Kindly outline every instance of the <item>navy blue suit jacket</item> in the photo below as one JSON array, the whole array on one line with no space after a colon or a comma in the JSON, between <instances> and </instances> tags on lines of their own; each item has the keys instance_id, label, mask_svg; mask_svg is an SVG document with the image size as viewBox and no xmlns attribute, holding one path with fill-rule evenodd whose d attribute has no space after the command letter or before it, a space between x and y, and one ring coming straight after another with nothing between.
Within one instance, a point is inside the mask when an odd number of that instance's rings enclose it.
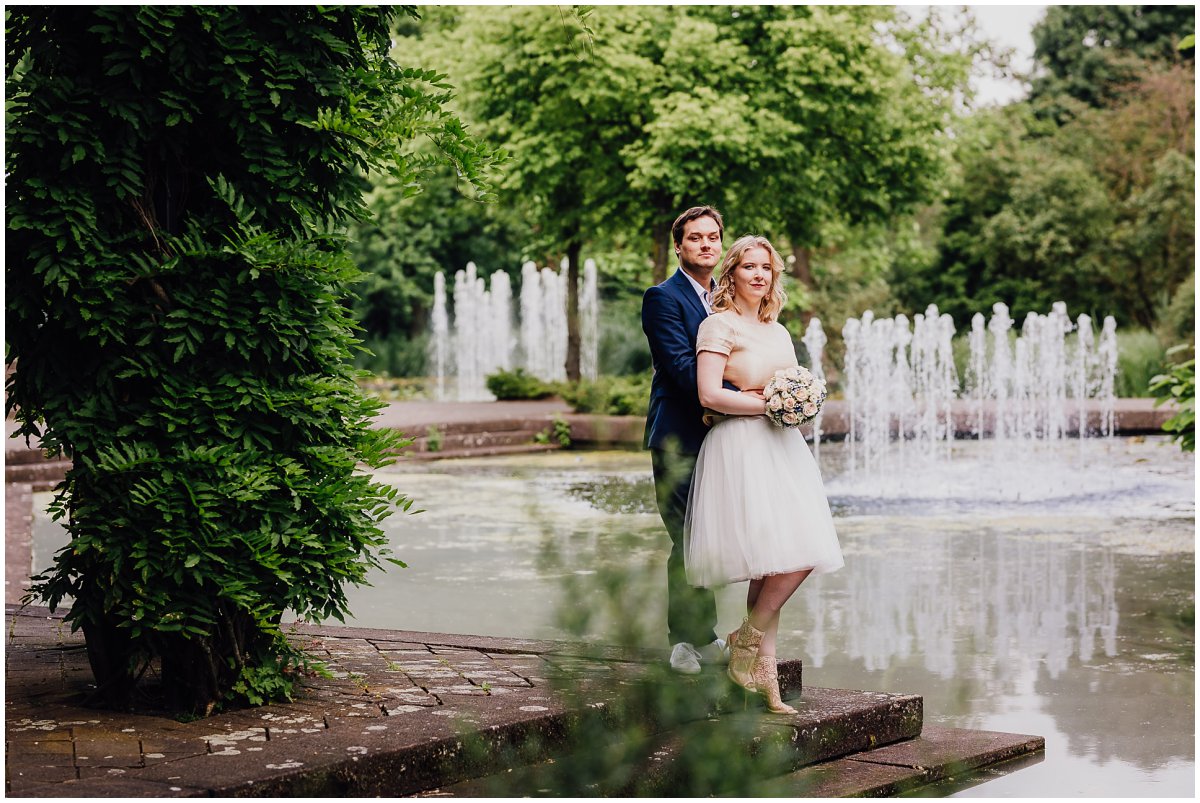
<instances>
[{"instance_id":1,"label":"navy blue suit jacket","mask_svg":"<svg viewBox=\"0 0 1200 803\"><path fill-rule=\"evenodd\" d=\"M645 447L686 454L697 454L708 429L702 421L703 412L698 397L696 373L696 338L698 327L709 314L680 267L669 279L645 291L642 307L642 327L649 341L654 369L644 443Z\"/></svg>"}]
</instances>

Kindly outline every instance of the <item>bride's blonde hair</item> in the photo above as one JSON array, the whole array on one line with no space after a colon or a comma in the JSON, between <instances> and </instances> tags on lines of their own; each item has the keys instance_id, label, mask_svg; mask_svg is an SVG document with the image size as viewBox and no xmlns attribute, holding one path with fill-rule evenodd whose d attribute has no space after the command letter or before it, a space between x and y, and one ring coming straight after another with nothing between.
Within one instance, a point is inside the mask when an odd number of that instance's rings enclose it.
<instances>
[{"instance_id":1,"label":"bride's blonde hair","mask_svg":"<svg viewBox=\"0 0 1200 803\"><path fill-rule=\"evenodd\" d=\"M783 269L783 260L767 238L756 235L745 235L734 242L726 254L711 302L711 306L715 313L732 309L741 312L736 303L733 284L734 271L748 249L759 247L768 251L771 267L771 283L767 293L760 303L757 317L760 321L769 323L775 321L786 300L786 294L782 288L781 276Z\"/></svg>"}]
</instances>

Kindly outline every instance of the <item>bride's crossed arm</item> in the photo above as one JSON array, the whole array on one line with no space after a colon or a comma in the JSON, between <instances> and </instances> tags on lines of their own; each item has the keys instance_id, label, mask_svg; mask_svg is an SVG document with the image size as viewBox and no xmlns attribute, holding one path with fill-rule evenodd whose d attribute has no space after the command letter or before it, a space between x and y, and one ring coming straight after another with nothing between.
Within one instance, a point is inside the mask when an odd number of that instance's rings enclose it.
<instances>
[{"instance_id":1,"label":"bride's crossed arm","mask_svg":"<svg viewBox=\"0 0 1200 803\"><path fill-rule=\"evenodd\" d=\"M700 404L704 407L717 412L729 415L761 415L766 413L765 402L760 392L753 391L739 392L723 388L723 377L729 355L711 351L700 351L697 355L697 384Z\"/></svg>"}]
</instances>

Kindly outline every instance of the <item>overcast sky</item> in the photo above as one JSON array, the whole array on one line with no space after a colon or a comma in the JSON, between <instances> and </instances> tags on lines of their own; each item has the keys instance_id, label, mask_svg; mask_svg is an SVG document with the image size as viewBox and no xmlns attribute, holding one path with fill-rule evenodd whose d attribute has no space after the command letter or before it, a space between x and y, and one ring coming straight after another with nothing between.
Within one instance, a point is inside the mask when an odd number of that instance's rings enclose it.
<instances>
[{"instance_id":1,"label":"overcast sky","mask_svg":"<svg viewBox=\"0 0 1200 803\"><path fill-rule=\"evenodd\" d=\"M974 5L971 9L984 35L1002 45L1014 48L1015 52L1011 67L1027 73L1032 67L1034 46L1031 34L1032 28L1043 16L1046 5ZM979 104L1007 103L1023 95L1023 88L1018 81L1010 80L1000 81L982 77L976 84Z\"/></svg>"},{"instance_id":2,"label":"overcast sky","mask_svg":"<svg viewBox=\"0 0 1200 803\"><path fill-rule=\"evenodd\" d=\"M969 8L976 20L981 34L997 44L1014 50L1011 66L1014 70L1028 72L1032 66L1033 44L1031 33L1033 26L1041 19L1047 6L1041 5L971 4ZM974 82L977 92L976 105L1000 105L1021 97L1025 93L1022 85L1015 80L978 77ZM930 6L903 5L899 7L915 18L920 19L926 15ZM940 6L944 13L955 14L961 6Z\"/></svg>"}]
</instances>

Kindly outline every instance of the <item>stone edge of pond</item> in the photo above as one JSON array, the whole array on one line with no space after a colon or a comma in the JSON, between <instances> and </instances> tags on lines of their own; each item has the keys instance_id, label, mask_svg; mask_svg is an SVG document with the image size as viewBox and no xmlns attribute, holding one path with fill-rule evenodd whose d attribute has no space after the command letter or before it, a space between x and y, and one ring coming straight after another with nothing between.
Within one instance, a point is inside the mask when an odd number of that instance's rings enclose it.
<instances>
[{"instance_id":1,"label":"stone edge of pond","mask_svg":"<svg viewBox=\"0 0 1200 803\"><path fill-rule=\"evenodd\" d=\"M586 716L605 716L605 701L621 681L645 671L646 661L665 661L666 651L633 651L559 642L308 625L292 627L292 635L329 664L333 677L312 679L294 702L221 713L185 723L159 715L104 711L82 707L77 701L92 679L82 639L45 608L9 606L6 648L6 795L33 797L133 796L412 795L505 770L509 750L522 749L524 762L550 756L571 724ZM922 698L911 695L810 688L798 702L800 716L761 719L768 737L798 746L799 761L853 761L836 774L844 785L857 776L874 783L880 767L919 765L927 783L939 778L930 761L940 755L938 767L973 767L999 760L994 743L990 752L979 750L980 733L965 731L952 740L947 729L922 730ZM800 661L781 663L785 697L800 690ZM1033 749L1029 737L994 734L1009 757ZM576 702L568 702L549 678L569 671ZM828 734L838 734L841 746L831 746Z\"/></svg>"}]
</instances>

